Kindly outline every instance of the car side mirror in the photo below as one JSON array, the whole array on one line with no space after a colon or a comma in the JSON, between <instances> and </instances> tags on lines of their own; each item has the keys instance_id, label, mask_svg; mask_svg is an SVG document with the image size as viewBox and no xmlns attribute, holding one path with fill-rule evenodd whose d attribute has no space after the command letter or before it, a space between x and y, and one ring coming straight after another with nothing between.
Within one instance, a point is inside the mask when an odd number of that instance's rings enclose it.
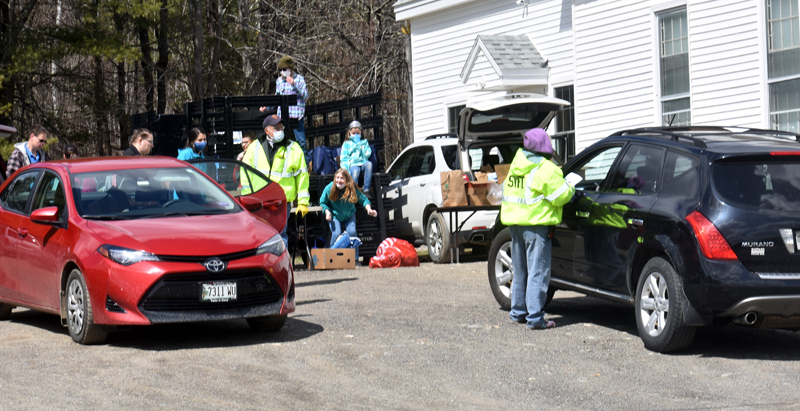
<instances>
[{"instance_id":1,"label":"car side mirror","mask_svg":"<svg viewBox=\"0 0 800 411\"><path fill-rule=\"evenodd\" d=\"M260 211L263 207L263 203L258 199L254 197L248 196L243 196L239 198L240 204L247 210L251 212Z\"/></svg>"},{"instance_id":2,"label":"car side mirror","mask_svg":"<svg viewBox=\"0 0 800 411\"><path fill-rule=\"evenodd\" d=\"M60 225L60 217L59 208L55 206L51 206L38 209L32 212L30 218L34 222L39 224L50 225Z\"/></svg>"}]
</instances>

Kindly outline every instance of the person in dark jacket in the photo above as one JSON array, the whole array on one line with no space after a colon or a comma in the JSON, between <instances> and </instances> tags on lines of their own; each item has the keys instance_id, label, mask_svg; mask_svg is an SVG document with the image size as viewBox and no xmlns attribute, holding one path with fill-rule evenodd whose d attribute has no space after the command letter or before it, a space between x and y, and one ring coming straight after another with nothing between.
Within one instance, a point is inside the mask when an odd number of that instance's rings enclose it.
<instances>
[{"instance_id":1,"label":"person in dark jacket","mask_svg":"<svg viewBox=\"0 0 800 411\"><path fill-rule=\"evenodd\" d=\"M134 130L130 139L130 146L124 151L123 156L130 156L149 155L153 148L154 144L154 138L151 132L146 129L138 129Z\"/></svg>"}]
</instances>

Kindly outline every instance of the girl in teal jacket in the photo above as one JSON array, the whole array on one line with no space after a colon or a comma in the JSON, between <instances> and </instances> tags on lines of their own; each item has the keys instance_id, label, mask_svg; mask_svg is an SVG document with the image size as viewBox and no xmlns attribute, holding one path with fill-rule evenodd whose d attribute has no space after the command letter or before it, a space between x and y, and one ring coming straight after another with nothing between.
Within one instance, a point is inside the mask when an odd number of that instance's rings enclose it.
<instances>
[{"instance_id":1,"label":"girl in teal jacket","mask_svg":"<svg viewBox=\"0 0 800 411\"><path fill-rule=\"evenodd\" d=\"M199 127L192 127L187 134L187 143L185 148L179 149L177 158L184 161L197 158L205 158L203 152L207 144L207 136L203 129Z\"/></svg>"},{"instance_id":2,"label":"girl in teal jacket","mask_svg":"<svg viewBox=\"0 0 800 411\"><path fill-rule=\"evenodd\" d=\"M372 152L368 141L362 138L361 131L361 124L357 121L352 121L348 128L348 138L343 144L340 156L340 167L348 171L357 185L360 174L364 173L364 184L363 189L364 193L368 195L371 187L372 171L372 164L369 159Z\"/></svg>"},{"instance_id":3,"label":"girl in teal jacket","mask_svg":"<svg viewBox=\"0 0 800 411\"><path fill-rule=\"evenodd\" d=\"M333 182L328 184L323 191L320 199L320 203L325 213L332 234L329 244L332 244L339 236L342 233L343 225L345 230L351 238L357 237L355 221L356 204L360 204L365 207L368 214L373 217L377 217L377 212L371 208L371 203L364 194L357 186L347 170L340 168L335 174ZM358 251L356 251L356 259L358 259Z\"/></svg>"}]
</instances>

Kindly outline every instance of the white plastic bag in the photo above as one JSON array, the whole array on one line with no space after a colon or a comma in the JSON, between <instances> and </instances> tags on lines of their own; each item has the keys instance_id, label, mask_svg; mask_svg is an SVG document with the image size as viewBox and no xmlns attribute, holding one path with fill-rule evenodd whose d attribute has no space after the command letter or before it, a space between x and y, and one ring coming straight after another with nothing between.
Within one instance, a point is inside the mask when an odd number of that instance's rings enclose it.
<instances>
[{"instance_id":1,"label":"white plastic bag","mask_svg":"<svg viewBox=\"0 0 800 411\"><path fill-rule=\"evenodd\" d=\"M487 196L487 200L494 205L499 205L502 203L503 193L503 186L495 182L491 182Z\"/></svg>"}]
</instances>

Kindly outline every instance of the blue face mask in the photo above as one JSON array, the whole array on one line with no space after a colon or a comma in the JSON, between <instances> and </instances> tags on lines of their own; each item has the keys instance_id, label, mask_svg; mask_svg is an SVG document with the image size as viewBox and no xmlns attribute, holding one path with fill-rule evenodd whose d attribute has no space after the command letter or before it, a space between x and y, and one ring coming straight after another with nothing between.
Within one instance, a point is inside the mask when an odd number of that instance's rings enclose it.
<instances>
[{"instance_id":1,"label":"blue face mask","mask_svg":"<svg viewBox=\"0 0 800 411\"><path fill-rule=\"evenodd\" d=\"M350 136L351 139L356 142L360 141L361 137L361 135L359 134L354 134Z\"/></svg>"},{"instance_id":2,"label":"blue face mask","mask_svg":"<svg viewBox=\"0 0 800 411\"><path fill-rule=\"evenodd\" d=\"M207 142L203 141L205 142L198 142L194 143L194 148L201 151L205 149L206 148Z\"/></svg>"}]
</instances>

